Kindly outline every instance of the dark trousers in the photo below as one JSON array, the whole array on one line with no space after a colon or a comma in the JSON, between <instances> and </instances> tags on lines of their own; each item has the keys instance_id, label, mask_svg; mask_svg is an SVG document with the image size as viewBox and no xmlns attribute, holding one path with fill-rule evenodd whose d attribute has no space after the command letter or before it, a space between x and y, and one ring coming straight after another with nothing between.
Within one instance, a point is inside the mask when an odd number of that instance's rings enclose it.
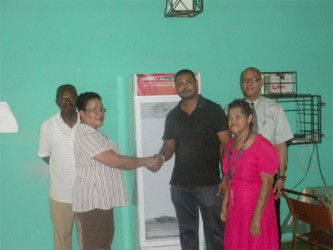
<instances>
[{"instance_id":1,"label":"dark trousers","mask_svg":"<svg viewBox=\"0 0 333 250\"><path fill-rule=\"evenodd\" d=\"M281 196L279 199L275 200L276 219L278 228L279 238L279 246L281 246L281 232L280 215L280 202ZM278 174L275 174L274 178L274 182L273 187L274 188L275 183L278 179Z\"/></svg>"},{"instance_id":2,"label":"dark trousers","mask_svg":"<svg viewBox=\"0 0 333 250\"><path fill-rule=\"evenodd\" d=\"M81 224L82 230L82 250L110 250L114 233L114 229L113 210L107 210L95 209L90 211L77 213Z\"/></svg>"},{"instance_id":3,"label":"dark trousers","mask_svg":"<svg viewBox=\"0 0 333 250\"><path fill-rule=\"evenodd\" d=\"M280 216L280 200L282 198L280 198L276 200L275 201L276 217L278 227L279 239L279 246L281 246L281 231Z\"/></svg>"},{"instance_id":4,"label":"dark trousers","mask_svg":"<svg viewBox=\"0 0 333 250\"><path fill-rule=\"evenodd\" d=\"M221 207L222 197L216 195L219 186L197 187L188 188L172 185L171 188L171 198L175 208L179 226L181 248L184 250L199 250L199 208L202 217L207 250L219 250L223 249L224 235L224 222L222 222L219 215Z\"/></svg>"}]
</instances>

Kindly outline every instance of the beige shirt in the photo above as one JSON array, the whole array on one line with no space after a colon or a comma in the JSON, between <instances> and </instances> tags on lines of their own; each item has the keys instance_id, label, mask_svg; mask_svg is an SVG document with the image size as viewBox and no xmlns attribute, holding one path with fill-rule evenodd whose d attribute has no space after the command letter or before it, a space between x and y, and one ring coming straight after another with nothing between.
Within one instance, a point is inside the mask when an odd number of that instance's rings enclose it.
<instances>
[{"instance_id":1,"label":"beige shirt","mask_svg":"<svg viewBox=\"0 0 333 250\"><path fill-rule=\"evenodd\" d=\"M287 118L285 113L281 105L274 100L261 96L254 102L254 109L255 107L257 117L259 134L261 134L272 143L275 145L281 143L288 141L294 137Z\"/></svg>"}]
</instances>

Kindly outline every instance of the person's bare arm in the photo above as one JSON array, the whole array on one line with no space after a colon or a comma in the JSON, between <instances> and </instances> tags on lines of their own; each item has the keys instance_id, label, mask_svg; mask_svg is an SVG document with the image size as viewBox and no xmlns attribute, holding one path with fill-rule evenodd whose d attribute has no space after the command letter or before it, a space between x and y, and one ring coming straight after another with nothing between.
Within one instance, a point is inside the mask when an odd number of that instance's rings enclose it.
<instances>
[{"instance_id":1,"label":"person's bare arm","mask_svg":"<svg viewBox=\"0 0 333 250\"><path fill-rule=\"evenodd\" d=\"M162 155L163 159L163 161L167 161L172 158L173 155L175 151L175 140L164 140L161 149L159 151L158 155Z\"/></svg>"},{"instance_id":2,"label":"person's bare arm","mask_svg":"<svg viewBox=\"0 0 333 250\"><path fill-rule=\"evenodd\" d=\"M224 130L226 131L219 132L217 135L219 139L220 143L220 157L222 160L224 156L226 151L226 145L228 141L230 138L230 134L229 130ZM225 176L223 176L218 188L217 195L224 194L226 189L226 180Z\"/></svg>"},{"instance_id":3,"label":"person's bare arm","mask_svg":"<svg viewBox=\"0 0 333 250\"><path fill-rule=\"evenodd\" d=\"M260 231L260 221L263 211L265 207L270 193L272 189L272 185L274 181L274 176L269 174L264 173L260 173L262 183L259 194L258 198L250 226L250 231L251 235L255 236L259 236L261 232Z\"/></svg>"},{"instance_id":4,"label":"person's bare arm","mask_svg":"<svg viewBox=\"0 0 333 250\"><path fill-rule=\"evenodd\" d=\"M279 157L279 164L278 175L281 176L286 176L286 143L279 143L281 144L276 144L275 147L277 148ZM280 178L278 178L275 183L274 186L275 199L279 199L280 198L282 194L281 190L284 188L284 184L285 180Z\"/></svg>"},{"instance_id":5,"label":"person's bare arm","mask_svg":"<svg viewBox=\"0 0 333 250\"><path fill-rule=\"evenodd\" d=\"M225 154L226 150L226 146L228 141L230 138L230 134L229 130L224 130L226 131L222 131L218 133L217 134L220 144L220 154L221 158L223 158Z\"/></svg>"},{"instance_id":6,"label":"person's bare arm","mask_svg":"<svg viewBox=\"0 0 333 250\"><path fill-rule=\"evenodd\" d=\"M220 214L220 218L222 221L226 221L226 217L228 206L228 188L226 184L225 192L224 196L223 196L221 208Z\"/></svg>"},{"instance_id":7,"label":"person's bare arm","mask_svg":"<svg viewBox=\"0 0 333 250\"><path fill-rule=\"evenodd\" d=\"M116 154L113 150L109 150L101 153L92 158L108 166L113 168L117 168L125 170L129 170L144 166L153 171L157 171L157 159L156 159L152 157L142 157L140 158L124 156Z\"/></svg>"}]
</instances>

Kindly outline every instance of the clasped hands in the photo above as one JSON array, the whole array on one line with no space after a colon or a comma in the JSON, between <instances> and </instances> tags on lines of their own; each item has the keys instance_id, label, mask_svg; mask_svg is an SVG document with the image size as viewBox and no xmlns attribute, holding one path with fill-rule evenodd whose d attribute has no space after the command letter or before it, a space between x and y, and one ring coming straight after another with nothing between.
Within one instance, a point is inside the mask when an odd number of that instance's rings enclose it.
<instances>
[{"instance_id":1,"label":"clasped hands","mask_svg":"<svg viewBox=\"0 0 333 250\"><path fill-rule=\"evenodd\" d=\"M155 154L155 155L151 157L147 157L145 163L146 168L152 172L156 172L160 170L164 162L162 156L158 154Z\"/></svg>"}]
</instances>

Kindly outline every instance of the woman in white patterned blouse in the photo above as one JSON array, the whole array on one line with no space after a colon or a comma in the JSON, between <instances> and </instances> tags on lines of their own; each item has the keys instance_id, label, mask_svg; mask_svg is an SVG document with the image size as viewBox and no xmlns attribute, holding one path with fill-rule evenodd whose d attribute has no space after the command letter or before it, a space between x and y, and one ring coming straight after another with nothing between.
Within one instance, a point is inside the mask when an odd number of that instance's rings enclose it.
<instances>
[{"instance_id":1,"label":"woman in white patterned blouse","mask_svg":"<svg viewBox=\"0 0 333 250\"><path fill-rule=\"evenodd\" d=\"M117 145L106 137L98 128L103 125L106 110L103 106L102 100L98 93L91 92L87 92L80 95L77 100L77 108L80 114L81 122L78 127L74 143L74 150L77 175L73 190L73 211L77 213L82 226L83 250L98 249L110 249L114 232L113 212L112 208L127 205L127 197L123 178L121 170L128 170L140 167L145 166L152 171L158 171L157 159L150 157L140 158L121 156Z\"/></svg>"}]
</instances>

